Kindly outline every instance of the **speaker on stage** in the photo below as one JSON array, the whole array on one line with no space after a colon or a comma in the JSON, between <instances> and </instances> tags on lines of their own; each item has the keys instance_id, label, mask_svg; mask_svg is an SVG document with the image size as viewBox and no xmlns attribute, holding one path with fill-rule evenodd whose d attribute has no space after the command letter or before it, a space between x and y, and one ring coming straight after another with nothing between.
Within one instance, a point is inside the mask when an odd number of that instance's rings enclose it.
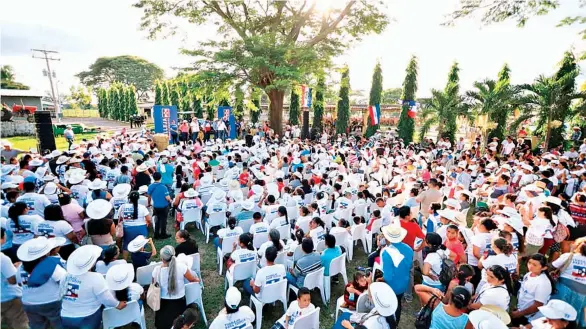
<instances>
[{"instance_id":1,"label":"speaker on stage","mask_svg":"<svg viewBox=\"0 0 586 329\"><path fill-rule=\"evenodd\" d=\"M253 141L253 135L249 134L248 134L245 136L245 140L247 147L252 147Z\"/></svg>"},{"instance_id":2,"label":"speaker on stage","mask_svg":"<svg viewBox=\"0 0 586 329\"><path fill-rule=\"evenodd\" d=\"M51 115L50 111L35 111L34 115L35 129L37 138L38 152L41 153L46 150L50 150L51 151L56 150L56 144L53 129Z\"/></svg>"},{"instance_id":3,"label":"speaker on stage","mask_svg":"<svg viewBox=\"0 0 586 329\"><path fill-rule=\"evenodd\" d=\"M304 110L303 113L302 120L303 118L302 127L301 137L302 139L306 139L310 138L309 127L309 110Z\"/></svg>"}]
</instances>

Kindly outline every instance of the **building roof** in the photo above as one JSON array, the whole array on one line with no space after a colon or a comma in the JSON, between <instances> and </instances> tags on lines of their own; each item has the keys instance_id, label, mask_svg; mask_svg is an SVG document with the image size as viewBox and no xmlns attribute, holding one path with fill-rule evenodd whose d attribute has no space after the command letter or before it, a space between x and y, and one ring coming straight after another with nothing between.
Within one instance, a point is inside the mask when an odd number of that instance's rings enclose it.
<instances>
[{"instance_id":1,"label":"building roof","mask_svg":"<svg viewBox=\"0 0 586 329\"><path fill-rule=\"evenodd\" d=\"M39 98L44 96L42 92L35 90L29 90L7 89L0 89L0 96L11 97L39 97Z\"/></svg>"}]
</instances>

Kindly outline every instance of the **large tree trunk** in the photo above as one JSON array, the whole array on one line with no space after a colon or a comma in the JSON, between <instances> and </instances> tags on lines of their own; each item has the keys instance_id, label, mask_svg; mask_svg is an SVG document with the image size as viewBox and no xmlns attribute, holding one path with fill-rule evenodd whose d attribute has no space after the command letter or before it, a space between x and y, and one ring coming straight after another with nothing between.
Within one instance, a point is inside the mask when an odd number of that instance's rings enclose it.
<instances>
[{"instance_id":1,"label":"large tree trunk","mask_svg":"<svg viewBox=\"0 0 586 329\"><path fill-rule=\"evenodd\" d=\"M283 107L285 92L284 90L277 90L273 89L267 92L270 101L269 112L269 118L270 126L279 137L283 136L282 132L283 120Z\"/></svg>"}]
</instances>

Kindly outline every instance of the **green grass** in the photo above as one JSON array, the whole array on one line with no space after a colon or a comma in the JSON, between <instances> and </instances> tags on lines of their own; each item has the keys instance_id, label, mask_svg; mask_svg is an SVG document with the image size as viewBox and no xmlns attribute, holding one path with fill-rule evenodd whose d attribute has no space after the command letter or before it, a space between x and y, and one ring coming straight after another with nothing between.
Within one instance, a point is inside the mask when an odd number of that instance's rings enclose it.
<instances>
[{"instance_id":1,"label":"green grass","mask_svg":"<svg viewBox=\"0 0 586 329\"><path fill-rule=\"evenodd\" d=\"M31 148L37 148L37 139L33 136L18 136L6 138L12 145L13 148L27 151ZM63 136L55 137L56 144L57 150L67 150L68 146L67 142ZM83 139L90 139L95 137L97 133L86 133L82 134L75 134L75 143L79 143Z\"/></svg>"},{"instance_id":2,"label":"green grass","mask_svg":"<svg viewBox=\"0 0 586 329\"><path fill-rule=\"evenodd\" d=\"M209 325L214 320L223 306L224 296L224 276L218 275L218 269L216 263L216 252L211 239L209 243L205 244L205 236L200 230L196 230L194 225L189 225L188 230L198 243L200 255L202 259L201 270L204 283L203 302ZM332 284L331 297L328 307L323 304L320 293L317 289L312 292L311 298L312 302L316 307L320 307L320 328L330 329L334 323L334 316L337 300L343 293L344 283L340 276L340 283ZM420 308L418 299L414 293L414 299L411 303L403 302L401 321L399 328L414 328L414 315ZM269 329L283 314L283 309L279 301L274 305L265 305L263 310L262 329ZM360 242L354 249L353 260L346 263L348 280L352 280L356 266L367 266L367 256ZM169 220L167 232L173 236L166 240L155 240L155 244L158 251L165 245L176 245L174 238L174 230L172 226L172 220ZM154 328L154 313L146 306L145 311L146 322L149 329ZM207 328L200 317L194 328L199 329ZM249 305L249 298L243 295L242 305ZM240 282L235 285L242 291L242 283Z\"/></svg>"}]
</instances>

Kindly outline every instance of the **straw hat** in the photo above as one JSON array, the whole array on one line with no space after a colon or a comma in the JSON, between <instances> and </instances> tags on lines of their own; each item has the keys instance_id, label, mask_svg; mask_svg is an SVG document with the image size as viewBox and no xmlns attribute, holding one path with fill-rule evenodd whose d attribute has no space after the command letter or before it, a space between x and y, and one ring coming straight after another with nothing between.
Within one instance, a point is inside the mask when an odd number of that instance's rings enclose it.
<instances>
[{"instance_id":1,"label":"straw hat","mask_svg":"<svg viewBox=\"0 0 586 329\"><path fill-rule=\"evenodd\" d=\"M30 167L31 166L38 167L38 166L42 166L44 162L42 160L38 159L34 159L29 162Z\"/></svg>"},{"instance_id":2,"label":"straw hat","mask_svg":"<svg viewBox=\"0 0 586 329\"><path fill-rule=\"evenodd\" d=\"M139 235L133 239L128 245L128 251L132 253L136 252L143 248L149 241L147 238L142 235Z\"/></svg>"},{"instance_id":3,"label":"straw hat","mask_svg":"<svg viewBox=\"0 0 586 329\"><path fill-rule=\"evenodd\" d=\"M406 235L407 235L407 231L403 228L399 226L391 225L387 225L389 226L386 226L381 229L384 236L387 241L393 243L397 243L402 242Z\"/></svg>"},{"instance_id":4,"label":"straw hat","mask_svg":"<svg viewBox=\"0 0 586 329\"><path fill-rule=\"evenodd\" d=\"M86 178L85 175L85 170L74 170L76 171L72 172L68 179L68 182L71 184L77 184L81 182Z\"/></svg>"},{"instance_id":5,"label":"straw hat","mask_svg":"<svg viewBox=\"0 0 586 329\"><path fill-rule=\"evenodd\" d=\"M255 204L254 200L250 199L246 199L248 200L242 202L241 204L242 208L248 211L250 211L254 208Z\"/></svg>"},{"instance_id":6,"label":"straw hat","mask_svg":"<svg viewBox=\"0 0 586 329\"><path fill-rule=\"evenodd\" d=\"M40 236L40 237L32 239L25 242L18 248L17 253L17 257L22 261L26 262L33 261L42 257L48 254L51 250L57 246L57 241Z\"/></svg>"},{"instance_id":7,"label":"straw hat","mask_svg":"<svg viewBox=\"0 0 586 329\"><path fill-rule=\"evenodd\" d=\"M561 199L557 198L559 197L548 196L545 200L545 202L547 202L561 206Z\"/></svg>"},{"instance_id":8,"label":"straw hat","mask_svg":"<svg viewBox=\"0 0 586 329\"><path fill-rule=\"evenodd\" d=\"M490 312L500 319L504 324L508 325L511 321L510 315L504 310L501 308L495 305L484 305L482 306L481 306L480 310L485 310Z\"/></svg>"},{"instance_id":9,"label":"straw hat","mask_svg":"<svg viewBox=\"0 0 586 329\"><path fill-rule=\"evenodd\" d=\"M107 187L107 183L105 182L100 179L95 179L95 180L91 182L88 184L88 188L91 190L95 190L104 189Z\"/></svg>"},{"instance_id":10,"label":"straw hat","mask_svg":"<svg viewBox=\"0 0 586 329\"><path fill-rule=\"evenodd\" d=\"M226 196L226 192L222 190L218 189L216 189L212 196L212 200L217 201L215 202L225 201Z\"/></svg>"},{"instance_id":11,"label":"straw hat","mask_svg":"<svg viewBox=\"0 0 586 329\"><path fill-rule=\"evenodd\" d=\"M395 293L391 287L387 283L381 282L376 282L371 284L370 289L371 294L372 292L372 300L375 306L377 312L384 317L386 317L394 314L397 309L398 305L398 301Z\"/></svg>"},{"instance_id":12,"label":"straw hat","mask_svg":"<svg viewBox=\"0 0 586 329\"><path fill-rule=\"evenodd\" d=\"M213 178L209 175L204 175L200 180L201 186L208 186L212 184L213 182Z\"/></svg>"},{"instance_id":13,"label":"straw hat","mask_svg":"<svg viewBox=\"0 0 586 329\"><path fill-rule=\"evenodd\" d=\"M148 170L148 167L143 163L137 167L136 170L138 172L143 172Z\"/></svg>"},{"instance_id":14,"label":"straw hat","mask_svg":"<svg viewBox=\"0 0 586 329\"><path fill-rule=\"evenodd\" d=\"M438 210L438 213L440 217L443 217L449 220L450 221L454 222L456 221L457 213L451 210Z\"/></svg>"},{"instance_id":15,"label":"straw hat","mask_svg":"<svg viewBox=\"0 0 586 329\"><path fill-rule=\"evenodd\" d=\"M118 264L111 267L108 271L106 275L106 281L107 285L110 290L115 291L122 290L130 286L134 279L134 269L132 264L127 263L125 264Z\"/></svg>"},{"instance_id":16,"label":"straw hat","mask_svg":"<svg viewBox=\"0 0 586 329\"><path fill-rule=\"evenodd\" d=\"M507 329L506 324L494 314L490 311L486 310L474 310L469 315L469 320L475 329Z\"/></svg>"},{"instance_id":17,"label":"straw hat","mask_svg":"<svg viewBox=\"0 0 586 329\"><path fill-rule=\"evenodd\" d=\"M98 199L90 202L86 209L86 213L90 219L100 219L105 218L109 214L113 207L111 203L106 200L102 199Z\"/></svg>"},{"instance_id":18,"label":"straw hat","mask_svg":"<svg viewBox=\"0 0 586 329\"><path fill-rule=\"evenodd\" d=\"M74 251L69 257L67 263L67 273L74 275L81 275L89 271L94 265L97 261L101 255L103 250L101 247L94 245L84 245Z\"/></svg>"},{"instance_id":19,"label":"straw hat","mask_svg":"<svg viewBox=\"0 0 586 329\"><path fill-rule=\"evenodd\" d=\"M115 186L112 191L113 195L117 197L121 197L128 196L131 190L132 189L130 184L119 184Z\"/></svg>"}]
</instances>

